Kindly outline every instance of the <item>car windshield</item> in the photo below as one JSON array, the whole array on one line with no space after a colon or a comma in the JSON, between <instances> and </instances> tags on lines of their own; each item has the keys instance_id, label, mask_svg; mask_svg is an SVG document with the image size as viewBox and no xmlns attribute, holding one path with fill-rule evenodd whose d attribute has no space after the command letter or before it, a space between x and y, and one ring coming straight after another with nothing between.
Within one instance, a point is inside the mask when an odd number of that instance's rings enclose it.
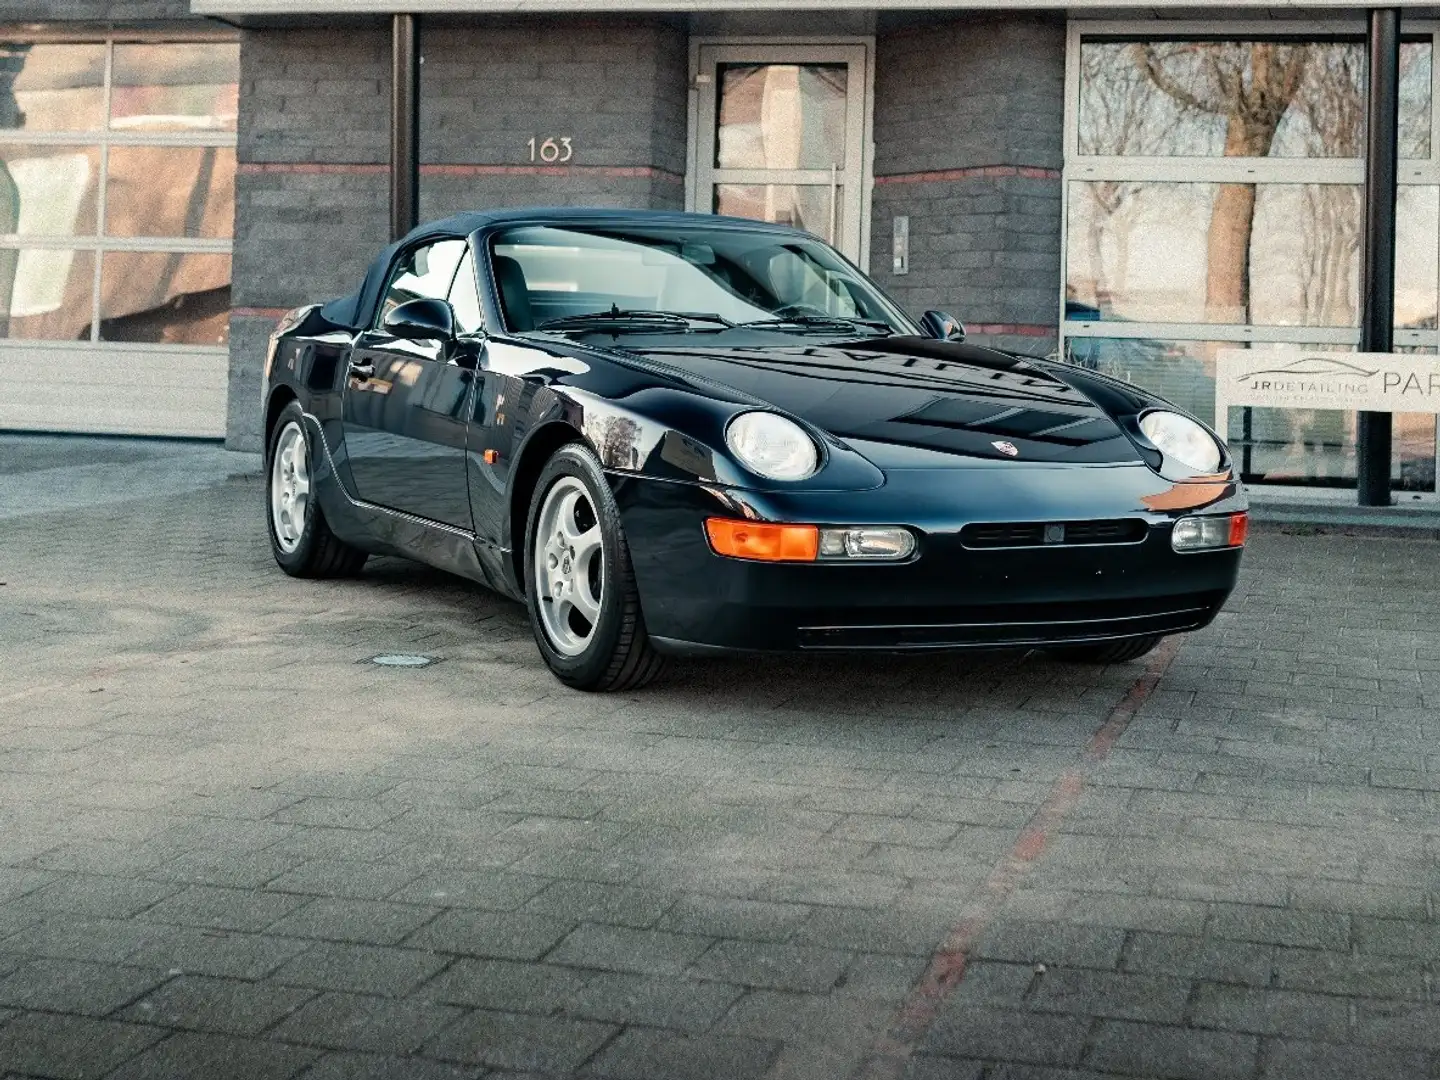
<instances>
[{"instance_id":1,"label":"car windshield","mask_svg":"<svg viewBox=\"0 0 1440 1080\"><path fill-rule=\"evenodd\" d=\"M514 331L722 332L740 324L789 333L914 334L910 321L855 269L824 243L790 234L725 227L604 226L543 225L510 228L495 235L489 248L507 326Z\"/></svg>"}]
</instances>

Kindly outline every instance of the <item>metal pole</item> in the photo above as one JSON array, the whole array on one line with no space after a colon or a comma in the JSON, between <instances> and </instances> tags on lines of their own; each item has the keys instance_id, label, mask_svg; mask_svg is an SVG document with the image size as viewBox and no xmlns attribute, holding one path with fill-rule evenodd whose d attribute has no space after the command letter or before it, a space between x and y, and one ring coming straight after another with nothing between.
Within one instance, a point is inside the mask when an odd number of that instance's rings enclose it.
<instances>
[{"instance_id":1,"label":"metal pole","mask_svg":"<svg viewBox=\"0 0 1440 1080\"><path fill-rule=\"evenodd\" d=\"M419 102L420 80L419 29L417 16L410 14L393 15L392 38L392 98L390 164L390 227L392 240L398 239L418 224L419 158Z\"/></svg>"},{"instance_id":2,"label":"metal pole","mask_svg":"<svg viewBox=\"0 0 1440 1080\"><path fill-rule=\"evenodd\" d=\"M1400 10L1388 8L1370 10L1367 44L1368 76L1365 203L1361 284L1361 351L1390 352L1393 348L1398 136ZM1391 504L1391 443L1392 417L1390 413L1362 412L1358 414L1357 437L1358 504L1377 507Z\"/></svg>"}]
</instances>

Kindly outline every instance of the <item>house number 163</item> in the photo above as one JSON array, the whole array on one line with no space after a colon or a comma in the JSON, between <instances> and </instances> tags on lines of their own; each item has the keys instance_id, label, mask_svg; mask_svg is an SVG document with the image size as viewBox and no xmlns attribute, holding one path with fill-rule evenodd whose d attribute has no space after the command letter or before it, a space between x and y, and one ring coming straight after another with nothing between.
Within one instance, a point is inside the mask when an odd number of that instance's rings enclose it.
<instances>
[{"instance_id":1,"label":"house number 163","mask_svg":"<svg viewBox=\"0 0 1440 1080\"><path fill-rule=\"evenodd\" d=\"M569 162L573 156L572 137L546 138L542 142L531 136L527 143L530 162L540 161L548 164Z\"/></svg>"}]
</instances>

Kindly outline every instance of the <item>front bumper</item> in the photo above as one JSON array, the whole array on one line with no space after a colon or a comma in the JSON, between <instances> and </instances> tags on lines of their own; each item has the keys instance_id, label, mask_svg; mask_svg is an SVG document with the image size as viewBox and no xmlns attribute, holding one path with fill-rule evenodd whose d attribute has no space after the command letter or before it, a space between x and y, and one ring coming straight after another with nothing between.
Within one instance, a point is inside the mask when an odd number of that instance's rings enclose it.
<instances>
[{"instance_id":1,"label":"front bumper","mask_svg":"<svg viewBox=\"0 0 1440 1080\"><path fill-rule=\"evenodd\" d=\"M1169 544L1175 514L1150 511L1140 499L1168 486L1146 468L1041 469L1024 470L917 470L890 474L884 487L862 492L744 493L629 477L614 478L648 632L658 648L674 653L725 651L895 651L1064 645L1194 630L1212 621L1236 583L1241 550L1235 549L1179 554ZM758 563L715 556L704 537L703 519L712 515L822 524L902 524L917 533L918 553L904 563ZM1143 539L1129 543L977 549L963 545L959 530L975 522L1055 522L1118 518L1144 519ZM1244 510L1243 497L1232 492L1203 512Z\"/></svg>"}]
</instances>

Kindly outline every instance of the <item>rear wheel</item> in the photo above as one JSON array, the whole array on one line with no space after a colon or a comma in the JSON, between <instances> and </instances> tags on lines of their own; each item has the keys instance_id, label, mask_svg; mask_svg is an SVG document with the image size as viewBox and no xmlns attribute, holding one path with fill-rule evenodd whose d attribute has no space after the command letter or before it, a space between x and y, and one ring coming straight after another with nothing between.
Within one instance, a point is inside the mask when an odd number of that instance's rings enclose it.
<instances>
[{"instance_id":1,"label":"rear wheel","mask_svg":"<svg viewBox=\"0 0 1440 1080\"><path fill-rule=\"evenodd\" d=\"M338 539L329 529L315 495L310 440L300 405L293 401L283 409L273 429L267 449L267 469L266 506L272 552L278 565L291 576L316 578L350 576L359 571L368 557L366 553Z\"/></svg>"},{"instance_id":2,"label":"rear wheel","mask_svg":"<svg viewBox=\"0 0 1440 1080\"><path fill-rule=\"evenodd\" d=\"M569 443L554 454L540 474L526 529L526 592L533 632L545 662L563 683L585 691L635 690L660 674L665 661L651 646L645 627L619 512L598 461L586 447Z\"/></svg>"},{"instance_id":3,"label":"rear wheel","mask_svg":"<svg viewBox=\"0 0 1440 1080\"><path fill-rule=\"evenodd\" d=\"M1163 639L1163 635L1148 635L1091 645L1062 647L1049 650L1057 658L1073 662L1101 664L1128 662L1139 658L1153 651Z\"/></svg>"}]
</instances>

